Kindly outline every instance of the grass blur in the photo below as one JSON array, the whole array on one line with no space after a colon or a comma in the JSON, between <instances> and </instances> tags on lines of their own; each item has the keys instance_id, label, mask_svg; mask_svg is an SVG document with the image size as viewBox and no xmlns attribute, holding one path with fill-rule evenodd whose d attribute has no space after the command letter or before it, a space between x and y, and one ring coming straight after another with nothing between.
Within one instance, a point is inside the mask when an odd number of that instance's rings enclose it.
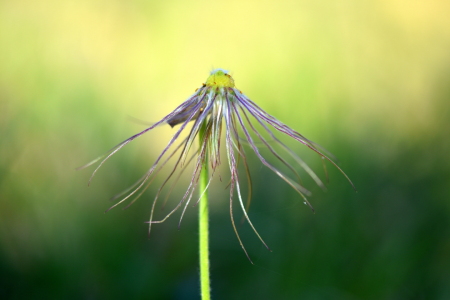
<instances>
[{"instance_id":1,"label":"grass blur","mask_svg":"<svg viewBox=\"0 0 450 300\"><path fill-rule=\"evenodd\" d=\"M242 238L256 265L249 264L232 231L223 183L212 190L211 253L213 299L450 299L450 140L450 25L448 1L221 1L0 1L0 298L5 299L197 299L199 294L197 256L196 209L189 209L178 232L176 215L163 225L154 226L151 239L146 239L146 223L155 190L164 177L128 210L115 209L102 214L112 204L106 200L139 178L169 139L174 130L161 127L128 145L101 169L88 189L86 185L92 169L75 172L75 168L84 164L144 127L128 120L129 116L152 122L162 118L203 83L212 68L230 69L238 88L274 116L331 151L358 188L356 195L343 177L329 165L330 181L326 194L306 181L314 193L311 202L317 212L313 215L291 188L255 160L251 160L254 193L250 217L274 253L268 253L245 224L241 228ZM321 161L303 147L290 144L320 175ZM184 189L175 190L169 204L178 200Z\"/></svg>"}]
</instances>

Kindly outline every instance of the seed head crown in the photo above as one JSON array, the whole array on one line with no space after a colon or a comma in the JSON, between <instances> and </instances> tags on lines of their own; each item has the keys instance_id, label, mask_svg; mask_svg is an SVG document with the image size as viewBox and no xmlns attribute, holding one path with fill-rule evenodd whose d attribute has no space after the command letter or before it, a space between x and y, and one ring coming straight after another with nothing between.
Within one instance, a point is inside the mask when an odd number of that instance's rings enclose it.
<instances>
[{"instance_id":1,"label":"seed head crown","mask_svg":"<svg viewBox=\"0 0 450 300\"><path fill-rule=\"evenodd\" d=\"M207 86L216 87L225 87L232 88L235 86L233 78L229 75L227 71L222 69L216 69L211 72L211 74L206 81L205 85Z\"/></svg>"}]
</instances>

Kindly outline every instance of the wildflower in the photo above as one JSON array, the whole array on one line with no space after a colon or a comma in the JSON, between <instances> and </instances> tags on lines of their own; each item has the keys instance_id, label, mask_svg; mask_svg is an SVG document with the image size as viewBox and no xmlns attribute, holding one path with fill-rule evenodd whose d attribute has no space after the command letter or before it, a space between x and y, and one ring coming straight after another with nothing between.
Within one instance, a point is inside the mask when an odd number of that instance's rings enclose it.
<instances>
[{"instance_id":1,"label":"wildflower","mask_svg":"<svg viewBox=\"0 0 450 300\"><path fill-rule=\"evenodd\" d=\"M334 165L348 180L353 185L347 175L326 155L321 147L268 114L236 88L232 77L224 69L217 69L212 71L205 83L190 97L173 111L163 118L146 129L132 136L114 147L104 155L99 157L81 168L87 167L103 159L93 173L89 181L90 182L100 167L113 155L132 141L147 132L160 125L168 124L172 127L180 126L149 170L134 184L113 199L121 199L107 211L133 197L135 198L125 207L127 208L143 194L157 174L176 153L180 152L177 157L173 169L157 191L151 210L149 224L149 234L151 228L151 224L163 222L184 204L180 219L180 222L199 182L200 173L203 167L210 167L211 173L206 191L218 167L221 163L221 137L223 122L225 127L225 135L224 140L228 165L231 177L229 185L230 213L233 228L242 247L247 254L237 231L233 215L233 197L235 192L245 218L264 245L270 250L256 230L249 218L247 212L248 208L244 204L239 179L238 164L242 160L250 186L251 182L249 169L243 144L248 144L260 161L298 192L308 206L313 209L306 197L312 194L301 184L298 173L285 159L280 156L269 142L267 136L276 144L280 146L299 164L320 187L325 188L323 183L305 162L275 136L273 129L282 133L303 144ZM190 182L184 195L175 207L161 220L157 221L153 220L154 209L163 189L172 177L176 177L168 193L169 195L178 179L192 161L194 162ZM294 180L286 175L267 160L261 153L256 144L262 144L269 150L271 154L289 169L298 180ZM177 141L190 122L194 122L186 137L177 143ZM202 139L198 148L192 146L197 135ZM204 134L198 134L202 129Z\"/></svg>"}]
</instances>

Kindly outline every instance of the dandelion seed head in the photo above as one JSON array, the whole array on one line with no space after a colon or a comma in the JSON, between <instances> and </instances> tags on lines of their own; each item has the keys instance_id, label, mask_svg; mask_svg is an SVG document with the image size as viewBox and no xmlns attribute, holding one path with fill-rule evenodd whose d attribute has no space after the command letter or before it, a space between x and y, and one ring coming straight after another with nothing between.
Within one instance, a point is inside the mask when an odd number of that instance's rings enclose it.
<instances>
[{"instance_id":1,"label":"dandelion seed head","mask_svg":"<svg viewBox=\"0 0 450 300\"><path fill-rule=\"evenodd\" d=\"M216 69L211 72L211 74L206 81L205 85L207 86L214 87L221 87L234 88L235 84L233 78L229 75L227 70L222 69Z\"/></svg>"},{"instance_id":2,"label":"dandelion seed head","mask_svg":"<svg viewBox=\"0 0 450 300\"><path fill-rule=\"evenodd\" d=\"M239 236L233 214L233 202L237 201L242 210L244 217L262 243L270 250L251 222L247 213L250 203L252 181L246 153L254 153L260 162L293 188L303 199L303 203L313 209L306 197L311 195L310 191L304 187L295 166L303 169L324 191L325 185L312 169L291 149L276 136L277 132L302 144L336 167L354 187L350 179L326 153L320 146L266 112L235 87L234 79L223 69L215 69L210 74L205 83L195 91L195 93L159 121L115 146L104 155L99 157L81 168L87 167L101 160L90 179L109 158L135 139L158 126L167 124L172 127L179 125L167 145L147 172L132 186L113 199L122 198L109 209L115 207L134 196L127 207L136 201L146 190L160 171L171 159L174 163L172 170L155 195L151 209L149 221L149 233L152 224L163 222L182 206L180 222L189 203L198 189L202 170L212 170L207 173L206 184L200 191L198 203L208 188L217 169L221 164L221 149L225 148L225 155L230 173L230 178L227 186L229 190L230 214L232 225L243 251L248 255ZM191 172L191 179L181 200L163 219L157 221L153 219L156 203L162 192L168 189L166 200L179 180L184 171ZM246 206L244 203L240 180L244 170L249 189ZM283 158L281 151L292 157L296 163L293 165ZM286 171L271 163L270 158L285 166ZM268 149L268 153L262 153L258 144ZM199 147L193 146L197 136L199 141ZM189 131L184 139L180 138L181 133ZM324 169L328 180L328 174L324 165ZM243 164L243 170L238 166ZM221 143L226 145L221 148ZM188 124L192 124L189 130Z\"/></svg>"}]
</instances>

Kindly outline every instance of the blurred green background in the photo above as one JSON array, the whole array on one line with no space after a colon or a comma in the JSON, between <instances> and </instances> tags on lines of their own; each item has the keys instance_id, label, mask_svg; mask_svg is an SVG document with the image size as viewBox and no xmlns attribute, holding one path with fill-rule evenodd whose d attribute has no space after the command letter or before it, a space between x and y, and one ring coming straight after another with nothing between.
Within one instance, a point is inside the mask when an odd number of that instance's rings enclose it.
<instances>
[{"instance_id":1,"label":"blurred green background","mask_svg":"<svg viewBox=\"0 0 450 300\"><path fill-rule=\"evenodd\" d=\"M271 114L331 151L359 190L356 194L340 173L329 165L330 180L327 193L306 181L316 213L312 213L293 190L252 157L250 163L255 188L250 216L273 252L268 252L245 224L238 229L255 265L249 264L232 231L224 182L214 186L211 197L211 252L212 292L214 299L450 299L450 22L448 1L157 1L17 1L0 1L0 298L10 299L198 299L197 211L189 207L178 232L178 213L165 223L154 227L150 240L146 234L151 201L164 176L160 176L141 200L124 212L119 208L103 213L111 204L107 200L143 175L174 132L169 126L159 128L128 145L102 168L88 189L87 181L93 168L78 172L74 170L145 127L129 120L129 116L152 122L162 118L200 86L214 67L230 70L238 88ZM283 139L323 177L320 159L304 147ZM183 194L185 185L175 190L168 205L174 204Z\"/></svg>"}]
</instances>

